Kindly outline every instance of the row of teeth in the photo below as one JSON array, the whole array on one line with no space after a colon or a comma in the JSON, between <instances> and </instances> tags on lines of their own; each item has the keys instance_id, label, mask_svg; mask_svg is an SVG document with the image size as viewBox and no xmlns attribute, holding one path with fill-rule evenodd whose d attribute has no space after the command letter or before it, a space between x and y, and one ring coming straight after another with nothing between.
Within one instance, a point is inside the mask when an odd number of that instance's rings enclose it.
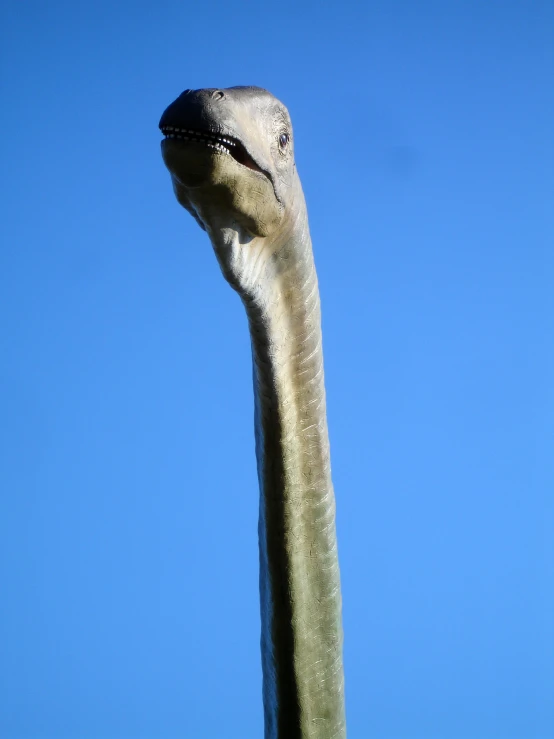
<instances>
[{"instance_id":1,"label":"row of teeth","mask_svg":"<svg viewBox=\"0 0 554 739\"><path fill-rule=\"evenodd\" d=\"M234 142L223 137L207 134L201 134L193 130L183 129L167 126L161 130L167 138L201 142L212 148L228 153L230 148L236 145Z\"/></svg>"}]
</instances>

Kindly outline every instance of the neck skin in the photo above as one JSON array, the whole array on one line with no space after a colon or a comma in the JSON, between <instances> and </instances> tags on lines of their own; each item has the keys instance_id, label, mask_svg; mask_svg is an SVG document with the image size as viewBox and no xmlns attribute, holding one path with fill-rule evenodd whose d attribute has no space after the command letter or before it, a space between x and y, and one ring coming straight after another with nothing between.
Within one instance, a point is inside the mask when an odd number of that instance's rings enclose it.
<instances>
[{"instance_id":1,"label":"neck skin","mask_svg":"<svg viewBox=\"0 0 554 739\"><path fill-rule=\"evenodd\" d=\"M301 207L295 221L270 245L267 239L253 239L234 254L248 250L248 264L242 263L239 292L247 310L252 343L254 376L256 447L260 493L259 527L263 681L266 739L342 739L345 735L342 657L341 600L335 528L335 503L331 479L322 356L319 295L305 208ZM235 275L239 265L234 258Z\"/></svg>"}]
</instances>

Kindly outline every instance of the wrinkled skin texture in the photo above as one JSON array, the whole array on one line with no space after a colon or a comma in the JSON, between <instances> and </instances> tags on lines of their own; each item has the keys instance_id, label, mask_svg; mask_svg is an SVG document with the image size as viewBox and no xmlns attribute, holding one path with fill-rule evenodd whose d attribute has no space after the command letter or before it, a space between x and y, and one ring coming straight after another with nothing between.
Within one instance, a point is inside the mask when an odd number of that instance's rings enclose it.
<instances>
[{"instance_id":1,"label":"wrinkled skin texture","mask_svg":"<svg viewBox=\"0 0 554 739\"><path fill-rule=\"evenodd\" d=\"M342 739L346 736L343 688L341 602L335 528L335 505L331 476L324 390L319 297L304 198L295 165L291 122L286 108L267 91L252 86L186 91L165 110L159 125L166 137L162 143L162 156L171 176L176 197L208 233L224 276L240 296L247 311L252 344L254 375L256 451L260 486L259 546L265 739Z\"/></svg>"}]
</instances>

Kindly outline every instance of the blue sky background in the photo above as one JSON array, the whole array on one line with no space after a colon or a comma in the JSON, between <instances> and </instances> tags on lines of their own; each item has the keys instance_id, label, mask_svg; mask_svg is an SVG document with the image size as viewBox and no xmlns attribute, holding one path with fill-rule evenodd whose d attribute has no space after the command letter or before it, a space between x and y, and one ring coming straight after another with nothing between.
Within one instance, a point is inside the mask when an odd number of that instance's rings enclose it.
<instances>
[{"instance_id":1,"label":"blue sky background","mask_svg":"<svg viewBox=\"0 0 554 739\"><path fill-rule=\"evenodd\" d=\"M162 110L185 88L254 84L268 88L288 105L295 128L297 160L307 199L323 303L326 376L343 588L348 722L350 739L550 739L554 736L553 447L554 438L553 49L554 5L539 0L323 2L14 2L2 4L3 208L0 256L0 408L0 736L4 739L250 739L262 736L258 593L257 505L249 338L241 304L220 274L207 237L175 200L160 156L157 124Z\"/></svg>"}]
</instances>

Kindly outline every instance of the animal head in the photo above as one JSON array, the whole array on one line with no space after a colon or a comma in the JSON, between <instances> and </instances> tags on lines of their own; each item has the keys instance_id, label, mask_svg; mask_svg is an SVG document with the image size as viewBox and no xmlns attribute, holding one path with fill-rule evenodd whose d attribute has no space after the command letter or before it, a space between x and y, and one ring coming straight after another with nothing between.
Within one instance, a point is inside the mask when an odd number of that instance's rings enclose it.
<instances>
[{"instance_id":1,"label":"animal head","mask_svg":"<svg viewBox=\"0 0 554 739\"><path fill-rule=\"evenodd\" d=\"M238 291L247 287L249 263L261 244L266 253L277 253L294 227L303 198L294 160L292 124L286 107L266 90L256 87L233 87L226 89L185 90L163 113L159 126L164 136L161 146L163 159L171 175L175 194L180 204L192 214L202 228L208 232L225 276Z\"/></svg>"}]
</instances>

